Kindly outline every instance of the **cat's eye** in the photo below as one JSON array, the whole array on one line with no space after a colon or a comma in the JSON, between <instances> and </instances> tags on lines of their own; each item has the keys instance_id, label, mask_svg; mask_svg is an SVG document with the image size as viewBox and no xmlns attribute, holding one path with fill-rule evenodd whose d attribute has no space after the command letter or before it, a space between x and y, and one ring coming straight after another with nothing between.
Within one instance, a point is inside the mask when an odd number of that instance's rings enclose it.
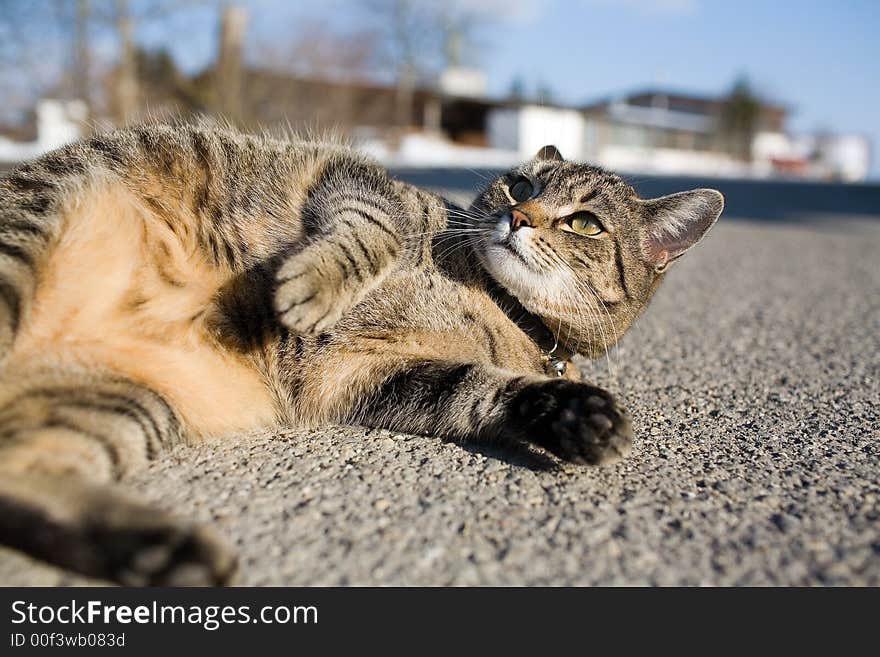
<instances>
[{"instance_id":1,"label":"cat's eye","mask_svg":"<svg viewBox=\"0 0 880 657\"><path fill-rule=\"evenodd\" d=\"M529 199L532 195L534 190L533 186L529 180L523 177L521 177L514 182L509 188L510 195L516 202L523 202Z\"/></svg>"},{"instance_id":2,"label":"cat's eye","mask_svg":"<svg viewBox=\"0 0 880 657\"><path fill-rule=\"evenodd\" d=\"M596 236L604 232L604 228L596 216L592 212L582 211L572 215L565 220L563 227L578 234L588 236Z\"/></svg>"}]
</instances>

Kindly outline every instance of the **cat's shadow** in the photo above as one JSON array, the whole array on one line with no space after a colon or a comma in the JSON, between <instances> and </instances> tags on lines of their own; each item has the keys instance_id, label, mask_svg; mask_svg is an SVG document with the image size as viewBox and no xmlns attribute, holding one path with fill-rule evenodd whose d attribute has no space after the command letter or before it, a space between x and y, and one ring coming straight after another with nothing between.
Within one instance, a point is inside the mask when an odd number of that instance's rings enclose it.
<instances>
[{"instance_id":1,"label":"cat's shadow","mask_svg":"<svg viewBox=\"0 0 880 657\"><path fill-rule=\"evenodd\" d=\"M550 456L540 452L524 443L511 445L495 445L477 442L462 442L457 440L412 434L406 434L411 439L422 440L426 443L439 441L472 454L479 454L491 459L504 462L514 466L524 468L538 472L550 472L563 470L562 466ZM273 435L272 439L288 442L296 442L300 440L307 440L310 435L309 431L291 427L286 431L282 431ZM382 435L391 433L381 429L365 429L364 437L367 438L374 434ZM343 424L339 428L346 428Z\"/></svg>"},{"instance_id":2,"label":"cat's shadow","mask_svg":"<svg viewBox=\"0 0 880 657\"><path fill-rule=\"evenodd\" d=\"M534 450L525 445L490 445L475 442L465 443L449 440L444 440L447 444L452 444L461 449L470 453L477 454L515 466L538 472L551 472L561 470L560 465L550 457Z\"/></svg>"}]
</instances>

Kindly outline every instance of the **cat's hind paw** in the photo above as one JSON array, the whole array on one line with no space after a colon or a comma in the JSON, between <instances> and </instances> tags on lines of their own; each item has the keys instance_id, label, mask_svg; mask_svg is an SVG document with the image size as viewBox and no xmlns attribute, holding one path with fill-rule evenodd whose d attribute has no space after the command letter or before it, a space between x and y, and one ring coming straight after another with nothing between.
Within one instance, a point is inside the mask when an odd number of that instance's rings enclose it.
<instances>
[{"instance_id":1,"label":"cat's hind paw","mask_svg":"<svg viewBox=\"0 0 880 657\"><path fill-rule=\"evenodd\" d=\"M92 535L108 569L104 576L129 586L220 586L228 584L236 569L236 561L232 553L205 529L173 520L154 522L144 518L141 524L135 516L118 526L99 526L94 528Z\"/></svg>"},{"instance_id":2,"label":"cat's hind paw","mask_svg":"<svg viewBox=\"0 0 880 657\"><path fill-rule=\"evenodd\" d=\"M176 518L163 511L130 499L109 488L91 486L77 480L13 475L5 476L0 482L0 542L48 562L81 574L130 586L214 586L228 584L236 571L236 557L207 530Z\"/></svg>"}]
</instances>

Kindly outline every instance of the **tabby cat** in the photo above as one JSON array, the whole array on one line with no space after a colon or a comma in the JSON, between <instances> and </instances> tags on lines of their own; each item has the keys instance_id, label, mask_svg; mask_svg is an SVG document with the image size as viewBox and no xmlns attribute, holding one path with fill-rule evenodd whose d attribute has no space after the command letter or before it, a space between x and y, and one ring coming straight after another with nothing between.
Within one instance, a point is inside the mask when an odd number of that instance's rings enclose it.
<instances>
[{"instance_id":1,"label":"tabby cat","mask_svg":"<svg viewBox=\"0 0 880 657\"><path fill-rule=\"evenodd\" d=\"M209 533L132 499L113 483L170 446L285 425L304 427L344 422L458 440L535 444L562 459L583 464L610 463L628 454L633 434L625 412L608 392L578 380L577 369L566 365L573 354L601 355L645 308L669 264L697 242L719 217L724 199L714 190L697 190L644 201L621 178L594 167L564 161L553 146L491 183L466 212L431 194L394 180L380 166L341 146L245 135L226 128L193 125L136 127L92 137L17 167L0 179L0 542L67 569L127 584L224 584L234 571L235 558Z\"/></svg>"}]
</instances>

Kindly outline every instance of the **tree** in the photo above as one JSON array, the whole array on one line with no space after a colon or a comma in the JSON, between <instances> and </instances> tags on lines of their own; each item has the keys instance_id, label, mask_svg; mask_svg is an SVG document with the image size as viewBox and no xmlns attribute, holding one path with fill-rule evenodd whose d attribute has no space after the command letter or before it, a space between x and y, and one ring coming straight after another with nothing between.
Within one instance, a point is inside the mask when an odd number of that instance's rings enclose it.
<instances>
[{"instance_id":1,"label":"tree","mask_svg":"<svg viewBox=\"0 0 880 657\"><path fill-rule=\"evenodd\" d=\"M221 21L221 33L218 56L215 73L216 95L221 112L232 120L242 120L243 105L242 101L243 49L244 30L247 20L247 14L242 8L238 7L227 6L223 9Z\"/></svg>"},{"instance_id":2,"label":"tree","mask_svg":"<svg viewBox=\"0 0 880 657\"><path fill-rule=\"evenodd\" d=\"M115 21L120 50L119 64L117 68L114 92L114 97L117 123L124 124L129 122L134 115L138 104L138 84L134 38L133 18L129 8L128 0L116 0L116 10Z\"/></svg>"},{"instance_id":3,"label":"tree","mask_svg":"<svg viewBox=\"0 0 880 657\"><path fill-rule=\"evenodd\" d=\"M385 65L389 68L396 83L396 123L400 126L407 126L411 117L413 95L418 84L434 78L446 66L463 64L468 57L468 53L477 41L477 27L484 30L493 23L493 13L489 7L477 8L470 3L421 0L369 0L364 3L363 23L373 26L380 38L380 50Z\"/></svg>"},{"instance_id":4,"label":"tree","mask_svg":"<svg viewBox=\"0 0 880 657\"><path fill-rule=\"evenodd\" d=\"M751 161L751 155L752 143L759 126L762 104L758 96L754 93L748 80L743 76L736 80L731 90L724 99L720 117L720 130L725 149L744 161Z\"/></svg>"},{"instance_id":5,"label":"tree","mask_svg":"<svg viewBox=\"0 0 880 657\"><path fill-rule=\"evenodd\" d=\"M542 80L538 83L535 94L535 101L539 104L552 104L555 99L555 93L548 83Z\"/></svg>"},{"instance_id":6,"label":"tree","mask_svg":"<svg viewBox=\"0 0 880 657\"><path fill-rule=\"evenodd\" d=\"M139 88L136 35L139 28L148 23L166 21L178 12L196 7L205 7L212 8L219 5L219 0L143 0L133 3L128 0L114 0L112 6L107 5L108 0L103 0L99 11L92 12L96 19L105 24L113 25L119 50L118 62L115 68L111 93L113 101L111 105L114 120L119 124L124 124L133 120L140 114L144 101Z\"/></svg>"},{"instance_id":7,"label":"tree","mask_svg":"<svg viewBox=\"0 0 880 657\"><path fill-rule=\"evenodd\" d=\"M160 24L167 29L166 40L174 41L175 18L184 11L217 6L221 0L0 0L0 88L4 94L0 107L0 122L19 121L41 96L86 100L93 116L108 115L116 122L121 123L139 115L144 99L139 91L137 41L138 30L147 24ZM109 54L105 45L115 42L116 52Z\"/></svg>"},{"instance_id":8,"label":"tree","mask_svg":"<svg viewBox=\"0 0 880 657\"><path fill-rule=\"evenodd\" d=\"M511 80L511 84L508 93L509 98L518 101L524 100L526 93L525 84L522 76L518 75Z\"/></svg>"},{"instance_id":9,"label":"tree","mask_svg":"<svg viewBox=\"0 0 880 657\"><path fill-rule=\"evenodd\" d=\"M372 29L361 27L344 29L325 19L315 18L301 21L286 31L284 42L262 42L252 57L260 65L249 68L243 78L243 101L242 125L253 127L277 124L297 130L322 134L327 130L345 134L366 115L379 111L386 121L388 117L388 106L377 108L372 105L377 99L358 91L375 79L380 58L377 35Z\"/></svg>"},{"instance_id":10,"label":"tree","mask_svg":"<svg viewBox=\"0 0 880 657\"><path fill-rule=\"evenodd\" d=\"M76 13L74 55L74 81L77 97L84 101L87 107L92 107L91 80L91 56L89 44L89 25L91 14L91 6L89 0L77 0L76 7Z\"/></svg>"},{"instance_id":11,"label":"tree","mask_svg":"<svg viewBox=\"0 0 880 657\"><path fill-rule=\"evenodd\" d=\"M367 11L367 20L371 21L382 36L383 54L396 82L395 123L402 127L408 125L410 121L414 92L420 78L424 77L435 66L443 45L439 33L439 19L434 6L415 0L371 0L365 4Z\"/></svg>"},{"instance_id":12,"label":"tree","mask_svg":"<svg viewBox=\"0 0 880 657\"><path fill-rule=\"evenodd\" d=\"M64 96L73 96L75 91L69 83L78 77L70 64L77 62L74 27L79 25L72 10L76 8L72 1L58 2L51 0L0 0L0 89L2 89L3 101L0 105L0 122L12 122L20 119L34 104L35 100L48 91Z\"/></svg>"}]
</instances>

